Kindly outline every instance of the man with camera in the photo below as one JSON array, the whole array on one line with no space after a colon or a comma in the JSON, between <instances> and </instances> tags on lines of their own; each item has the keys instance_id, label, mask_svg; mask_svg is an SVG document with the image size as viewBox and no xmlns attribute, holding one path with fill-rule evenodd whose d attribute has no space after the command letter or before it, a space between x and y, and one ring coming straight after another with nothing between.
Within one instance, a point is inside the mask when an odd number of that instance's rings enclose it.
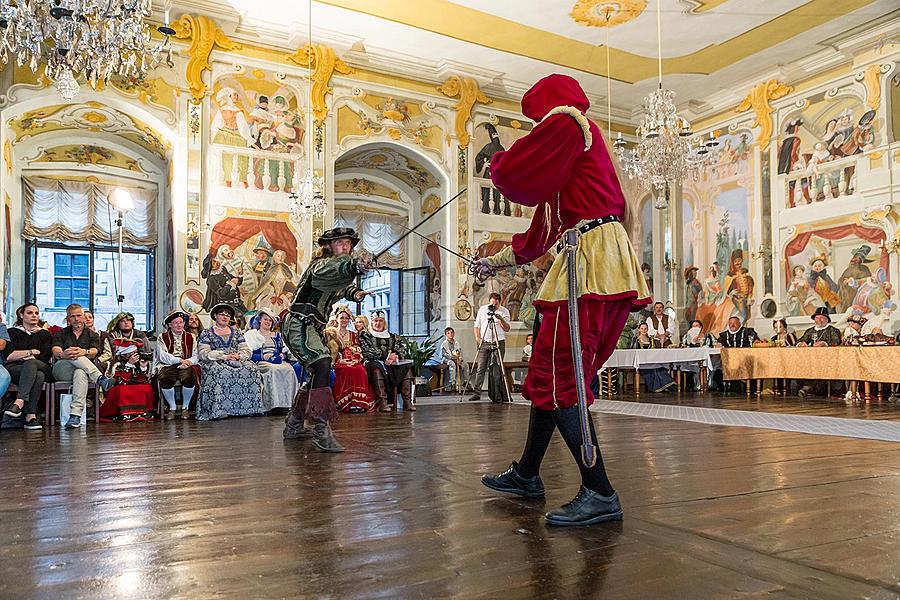
<instances>
[{"instance_id":1,"label":"man with camera","mask_svg":"<svg viewBox=\"0 0 900 600\"><path fill-rule=\"evenodd\" d=\"M498 349L500 362L498 377L503 378L502 362L505 352L505 335L510 329L510 313L506 308L500 305L501 297L499 293L492 292L489 297L489 303L480 307L476 316L474 328L475 339L478 350L476 361L476 374L473 388L475 393L468 400L475 401L480 400L481 391L487 371ZM489 392L492 402L500 402L509 400L491 393L492 388L489 384Z\"/></svg>"}]
</instances>

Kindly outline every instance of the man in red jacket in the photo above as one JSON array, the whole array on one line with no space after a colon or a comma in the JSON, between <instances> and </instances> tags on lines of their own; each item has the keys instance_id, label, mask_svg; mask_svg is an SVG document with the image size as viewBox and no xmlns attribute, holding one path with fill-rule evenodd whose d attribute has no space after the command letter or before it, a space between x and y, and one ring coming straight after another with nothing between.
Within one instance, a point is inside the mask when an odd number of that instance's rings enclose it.
<instances>
[{"instance_id":1,"label":"man in red jacket","mask_svg":"<svg viewBox=\"0 0 900 600\"><path fill-rule=\"evenodd\" d=\"M511 245L496 255L480 261L485 270L529 263L556 247L558 254L533 302L539 321L532 357L522 393L532 404L528 437L522 457L499 475L485 475L481 481L491 489L532 498L545 496L538 468L554 431L557 427L580 467L583 484L573 501L546 515L548 525L588 525L622 518L622 509L599 456L593 468L579 463L579 447L582 443L568 314L567 264L558 242L565 232L577 227L580 235L577 250L577 301L585 388L613 351L630 312L648 305L650 293L622 222L627 207L616 170L598 126L584 117L590 103L576 79L555 73L539 81L522 97L523 114L539 124L508 150L495 153L490 162L491 180L507 199L536 209L528 230L513 236ZM596 435L590 422L590 433L596 447ZM588 389L587 403L594 401Z\"/></svg>"}]
</instances>

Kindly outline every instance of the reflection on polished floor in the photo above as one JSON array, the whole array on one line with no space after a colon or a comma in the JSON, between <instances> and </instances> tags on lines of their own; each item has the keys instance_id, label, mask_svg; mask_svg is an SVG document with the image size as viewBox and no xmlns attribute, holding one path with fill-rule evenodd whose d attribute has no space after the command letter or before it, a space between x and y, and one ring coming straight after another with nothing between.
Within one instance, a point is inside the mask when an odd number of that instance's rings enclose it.
<instances>
[{"instance_id":1,"label":"reflection on polished floor","mask_svg":"<svg viewBox=\"0 0 900 600\"><path fill-rule=\"evenodd\" d=\"M415 414L344 416L337 427L346 455L315 454L308 443L283 443L278 418L234 419L213 423L175 422L93 426L78 431L2 432L0 439L0 598L552 598L681 599L898 598L900 587L900 445L886 442L596 413L606 463L627 511L624 523L576 530L549 529L542 523L542 512L569 500L576 490L577 471L560 440L554 440L543 467L548 500L535 502L494 495L478 483L481 472L502 469L520 453L529 411L518 405L448 404L421 407Z\"/></svg>"}]
</instances>

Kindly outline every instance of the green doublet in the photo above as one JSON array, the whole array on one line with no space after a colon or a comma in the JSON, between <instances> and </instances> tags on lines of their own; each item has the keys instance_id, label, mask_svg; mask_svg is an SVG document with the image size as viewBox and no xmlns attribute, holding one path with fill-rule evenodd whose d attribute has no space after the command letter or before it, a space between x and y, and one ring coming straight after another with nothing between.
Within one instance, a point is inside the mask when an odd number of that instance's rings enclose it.
<instances>
[{"instance_id":1,"label":"green doublet","mask_svg":"<svg viewBox=\"0 0 900 600\"><path fill-rule=\"evenodd\" d=\"M344 299L355 302L355 295L362 290L354 283L359 273L358 260L348 255L343 256L316 259L307 268L302 275L288 315L282 327L282 334L292 353L300 363L307 366L318 360L332 357L322 335L334 302Z\"/></svg>"}]
</instances>

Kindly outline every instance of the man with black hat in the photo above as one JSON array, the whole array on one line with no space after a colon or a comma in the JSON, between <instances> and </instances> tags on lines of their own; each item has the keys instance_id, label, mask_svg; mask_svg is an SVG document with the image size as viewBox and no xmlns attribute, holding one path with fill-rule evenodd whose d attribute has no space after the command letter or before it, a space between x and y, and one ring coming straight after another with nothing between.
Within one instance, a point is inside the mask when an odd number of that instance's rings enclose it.
<instances>
[{"instance_id":1,"label":"man with black hat","mask_svg":"<svg viewBox=\"0 0 900 600\"><path fill-rule=\"evenodd\" d=\"M188 419L190 415L190 404L200 379L200 372L198 357L197 338L185 328L190 316L183 311L174 311L163 320L166 331L160 335L155 348L154 367L159 388L169 409L165 416L166 420L174 418L176 411L175 384L180 382L182 389L182 404L181 415L182 419ZM162 406L160 410L161 416L166 410Z\"/></svg>"},{"instance_id":2,"label":"man with black hat","mask_svg":"<svg viewBox=\"0 0 900 600\"><path fill-rule=\"evenodd\" d=\"M841 345L842 337L840 331L832 325L830 315L826 307L818 307L812 317L816 325L806 330L803 335L798 341L797 346L802 347L812 346L814 347L837 346ZM813 393L813 386L808 380L802 386L797 395L803 398Z\"/></svg>"},{"instance_id":3,"label":"man with black hat","mask_svg":"<svg viewBox=\"0 0 900 600\"><path fill-rule=\"evenodd\" d=\"M356 278L371 269L370 258L353 257L353 249L360 239L353 228L338 227L327 231L318 238L319 247L300 279L296 293L282 327L282 334L293 355L311 374L312 380L297 393L284 430L284 437L290 439L310 436L310 431L304 425L305 418L314 423L312 434L315 447L324 452L343 452L343 448L335 439L330 423L337 415L330 383L332 356L323 335L333 304L340 299L359 302L369 293L356 286Z\"/></svg>"}]
</instances>

